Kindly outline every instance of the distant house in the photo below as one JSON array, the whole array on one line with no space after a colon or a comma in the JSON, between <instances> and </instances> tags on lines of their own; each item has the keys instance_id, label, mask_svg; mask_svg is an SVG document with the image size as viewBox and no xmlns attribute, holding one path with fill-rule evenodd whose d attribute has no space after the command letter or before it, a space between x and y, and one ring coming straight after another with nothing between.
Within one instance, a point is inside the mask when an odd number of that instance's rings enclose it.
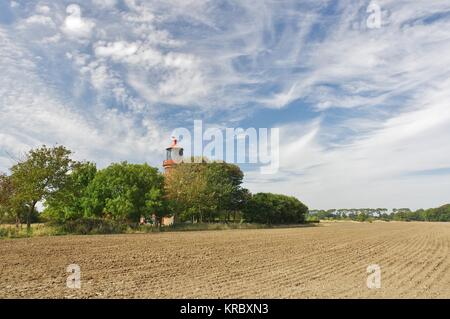
<instances>
[{"instance_id":1,"label":"distant house","mask_svg":"<svg viewBox=\"0 0 450 319\"><path fill-rule=\"evenodd\" d=\"M166 226L172 226L174 223L174 216L164 216L161 221L161 225Z\"/></svg>"}]
</instances>

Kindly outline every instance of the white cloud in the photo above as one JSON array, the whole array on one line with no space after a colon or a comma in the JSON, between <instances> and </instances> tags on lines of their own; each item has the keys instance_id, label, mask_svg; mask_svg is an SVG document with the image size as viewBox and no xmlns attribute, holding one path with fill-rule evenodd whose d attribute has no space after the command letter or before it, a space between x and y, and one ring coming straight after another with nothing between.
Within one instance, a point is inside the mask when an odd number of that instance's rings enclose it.
<instances>
[{"instance_id":1,"label":"white cloud","mask_svg":"<svg viewBox=\"0 0 450 319\"><path fill-rule=\"evenodd\" d=\"M136 53L138 49L138 45L134 43L129 44L123 41L120 41L112 43L108 43L104 45L98 44L95 49L95 54L99 57L110 57L114 59L122 59L126 57L130 56Z\"/></svg>"},{"instance_id":2,"label":"white cloud","mask_svg":"<svg viewBox=\"0 0 450 319\"><path fill-rule=\"evenodd\" d=\"M54 44L60 41L61 40L61 36L58 32L57 34L43 38L41 41L42 44Z\"/></svg>"},{"instance_id":3,"label":"white cloud","mask_svg":"<svg viewBox=\"0 0 450 319\"><path fill-rule=\"evenodd\" d=\"M445 194L450 188L450 180L447 175L428 175L419 173L439 169L448 169L450 165L450 154L447 141L450 137L450 112L448 106L450 99L450 93L443 88L450 86L450 80L446 80L432 90L410 102L409 108L400 114L380 123L368 122L356 117L341 124L356 131L354 140L328 147L323 144L323 138L330 132L323 123L317 121L307 125L301 123L282 127L281 160L281 174L271 176L263 176L256 173L249 174L248 186L255 191L272 191L271 181L276 183L278 192L284 192L298 196L311 206L321 208L360 207L408 207L415 208L436 206L448 200Z\"/></svg>"},{"instance_id":4,"label":"white cloud","mask_svg":"<svg viewBox=\"0 0 450 319\"><path fill-rule=\"evenodd\" d=\"M36 8L36 12L44 15L49 14L51 11L52 10L48 7L50 6L44 5L38 5Z\"/></svg>"},{"instance_id":5,"label":"white cloud","mask_svg":"<svg viewBox=\"0 0 450 319\"><path fill-rule=\"evenodd\" d=\"M295 81L296 89L292 93L292 85L285 89L279 96L289 95L286 105L294 99L306 98L312 102L318 104L321 109L331 107L356 107L388 103L391 97L406 94L412 90L421 90L435 81L440 81L439 76L443 75L442 65L448 63L437 59L438 52L449 52L450 44L443 32L450 24L449 18L434 24L418 24L413 27L407 27L408 21L416 18L417 13L410 12L412 16L404 16L397 13L413 8L418 9L424 6L405 2L401 6L398 2L380 3L383 9L392 12L387 25L378 30L371 30L360 27L356 28L351 27L355 21L366 21L357 14L359 7L355 6L349 6L342 10L337 28L329 30L324 41L313 45L309 48L311 52L304 56L305 62L298 61L313 72L301 74ZM445 11L449 9L448 3L440 2L440 4L426 9L429 15L435 13ZM348 86L354 83L365 91L357 92L345 89L342 84ZM274 96L274 102L280 100L278 96ZM338 90L331 88L338 85ZM323 84L328 85L324 89Z\"/></svg>"},{"instance_id":6,"label":"white cloud","mask_svg":"<svg viewBox=\"0 0 450 319\"><path fill-rule=\"evenodd\" d=\"M12 164L7 154L15 156L44 143L50 145L57 143L63 144L76 152L75 157L79 159L95 159L101 167L113 161L129 160L142 162L147 161L159 166L162 155L165 133L152 119L141 120L132 113L128 114L112 109L105 108L100 105L90 106L85 110L80 107L75 107L69 103L40 76L40 70L31 60L31 56L20 46L13 43L4 30L0 29L0 42L2 46L0 53L0 66L4 75L0 80L0 110L2 115L0 119L0 156L1 170L5 170Z\"/></svg>"},{"instance_id":7,"label":"white cloud","mask_svg":"<svg viewBox=\"0 0 450 319\"><path fill-rule=\"evenodd\" d=\"M115 7L117 3L117 0L93 0L93 4L101 8L106 9L110 9Z\"/></svg>"},{"instance_id":8,"label":"white cloud","mask_svg":"<svg viewBox=\"0 0 450 319\"><path fill-rule=\"evenodd\" d=\"M29 17L25 20L26 25L27 24L38 24L45 25L51 27L55 27L55 24L51 18L43 15L33 15Z\"/></svg>"}]
</instances>

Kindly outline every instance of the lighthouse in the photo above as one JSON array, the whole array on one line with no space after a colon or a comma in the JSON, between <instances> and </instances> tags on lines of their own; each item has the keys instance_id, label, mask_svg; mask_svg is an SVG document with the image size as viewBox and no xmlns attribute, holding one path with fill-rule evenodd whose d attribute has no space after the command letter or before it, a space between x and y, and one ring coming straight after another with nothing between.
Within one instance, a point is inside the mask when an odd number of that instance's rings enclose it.
<instances>
[{"instance_id":1,"label":"lighthouse","mask_svg":"<svg viewBox=\"0 0 450 319\"><path fill-rule=\"evenodd\" d=\"M172 137L172 141L171 145L167 148L166 149L166 158L163 162L163 166L166 173L176 165L182 162L183 156L183 148L178 145L178 140L174 137Z\"/></svg>"},{"instance_id":2,"label":"lighthouse","mask_svg":"<svg viewBox=\"0 0 450 319\"><path fill-rule=\"evenodd\" d=\"M176 138L172 136L172 142L170 146L166 148L166 158L163 162L164 172L166 175L166 177L170 177L167 175L173 167L182 162L183 156L183 148L179 146ZM161 217L161 224L164 226L171 226L176 222L176 218L174 214L170 215Z\"/></svg>"}]
</instances>

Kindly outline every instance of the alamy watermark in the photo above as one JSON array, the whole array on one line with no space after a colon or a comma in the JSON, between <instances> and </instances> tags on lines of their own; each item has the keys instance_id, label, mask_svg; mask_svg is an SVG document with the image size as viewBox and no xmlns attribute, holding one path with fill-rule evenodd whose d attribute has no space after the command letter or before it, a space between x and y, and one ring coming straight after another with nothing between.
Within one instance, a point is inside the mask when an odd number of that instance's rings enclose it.
<instances>
[{"instance_id":1,"label":"alamy watermark","mask_svg":"<svg viewBox=\"0 0 450 319\"><path fill-rule=\"evenodd\" d=\"M381 287L381 267L376 264L372 264L367 267L367 273L369 274L367 278L367 287L370 289L380 289Z\"/></svg>"},{"instance_id":2,"label":"alamy watermark","mask_svg":"<svg viewBox=\"0 0 450 319\"><path fill-rule=\"evenodd\" d=\"M79 265L75 264L71 264L67 266L66 271L66 272L70 273L66 280L66 287L72 289L80 289L81 287L81 269Z\"/></svg>"},{"instance_id":3,"label":"alamy watermark","mask_svg":"<svg viewBox=\"0 0 450 319\"><path fill-rule=\"evenodd\" d=\"M372 1L367 8L366 12L370 14L366 21L366 24L369 29L380 29L382 25L382 11L380 5L373 1Z\"/></svg>"},{"instance_id":4,"label":"alamy watermark","mask_svg":"<svg viewBox=\"0 0 450 319\"><path fill-rule=\"evenodd\" d=\"M209 128L205 130L202 120L194 120L193 135L188 128L177 128L172 132L172 136L180 142L184 150L183 154L179 156L175 156L171 159L176 162L201 162L203 158L231 163L260 165L260 172L263 174L273 174L277 173L280 165L279 146L279 128L227 128L223 129L215 128Z\"/></svg>"}]
</instances>

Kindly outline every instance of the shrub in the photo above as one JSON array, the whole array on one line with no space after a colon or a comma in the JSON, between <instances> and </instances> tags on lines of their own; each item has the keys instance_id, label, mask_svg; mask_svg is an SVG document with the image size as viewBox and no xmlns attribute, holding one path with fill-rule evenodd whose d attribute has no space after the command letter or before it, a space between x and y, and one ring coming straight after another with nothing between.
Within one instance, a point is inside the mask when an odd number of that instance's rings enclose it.
<instances>
[{"instance_id":1,"label":"shrub","mask_svg":"<svg viewBox=\"0 0 450 319\"><path fill-rule=\"evenodd\" d=\"M243 215L246 222L268 224L295 224L304 223L306 215L308 211L308 207L294 197L284 195L268 193L258 193L251 197L244 210Z\"/></svg>"},{"instance_id":2,"label":"shrub","mask_svg":"<svg viewBox=\"0 0 450 319\"><path fill-rule=\"evenodd\" d=\"M312 215L308 215L306 218L306 222L311 223L320 223L320 220L318 216Z\"/></svg>"},{"instance_id":3,"label":"shrub","mask_svg":"<svg viewBox=\"0 0 450 319\"><path fill-rule=\"evenodd\" d=\"M113 220L97 218L81 218L79 219L66 221L55 225L60 229L61 232L73 234L110 234L125 233L129 225L126 223Z\"/></svg>"},{"instance_id":4,"label":"shrub","mask_svg":"<svg viewBox=\"0 0 450 319\"><path fill-rule=\"evenodd\" d=\"M22 227L17 228L15 225L0 225L0 238L19 238L30 237L49 236L62 235L61 230L54 226L45 224L32 224L30 229Z\"/></svg>"},{"instance_id":5,"label":"shrub","mask_svg":"<svg viewBox=\"0 0 450 319\"><path fill-rule=\"evenodd\" d=\"M0 227L0 238L7 238L11 237L11 231L10 227Z\"/></svg>"}]
</instances>

